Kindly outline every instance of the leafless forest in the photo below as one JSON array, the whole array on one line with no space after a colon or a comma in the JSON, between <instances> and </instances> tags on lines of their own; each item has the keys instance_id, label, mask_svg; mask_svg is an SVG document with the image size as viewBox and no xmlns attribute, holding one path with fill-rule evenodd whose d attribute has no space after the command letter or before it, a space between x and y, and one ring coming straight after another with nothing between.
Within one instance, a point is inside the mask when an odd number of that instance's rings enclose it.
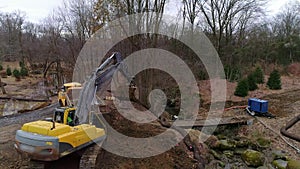
<instances>
[{"instance_id":1,"label":"leafless forest","mask_svg":"<svg viewBox=\"0 0 300 169\"><path fill-rule=\"evenodd\" d=\"M195 0L184 0L179 4L181 9L177 14L184 16L186 22L191 23L195 27L200 27L210 39L219 53L224 63L232 65L236 63L243 64L253 64L259 61L263 61L267 63L285 64L299 60L299 45L300 41L299 32L300 26L299 1L291 1L281 10L274 16L270 15L266 9L267 5L265 0L209 0L205 1ZM33 66L35 62L40 62L45 65L55 62L64 61L72 66L76 60L78 53L87 40L93 33L112 20L125 15L152 11L162 13L169 13L166 9L171 3L166 0L157 0L153 1L145 0L109 0L105 1L89 0L64 0L60 7L54 10L52 14L46 18L40 23L31 23L25 20L27 14L21 11L16 11L12 13L1 13L0 21L1 45L0 56L4 59L18 58L25 59Z\"/></svg>"}]
</instances>

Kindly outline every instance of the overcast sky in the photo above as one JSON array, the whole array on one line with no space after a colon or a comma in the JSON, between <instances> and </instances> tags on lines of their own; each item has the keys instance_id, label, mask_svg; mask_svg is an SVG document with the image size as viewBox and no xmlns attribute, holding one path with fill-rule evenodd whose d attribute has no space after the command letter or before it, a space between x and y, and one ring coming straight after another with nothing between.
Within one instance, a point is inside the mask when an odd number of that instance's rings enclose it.
<instances>
[{"instance_id":1,"label":"overcast sky","mask_svg":"<svg viewBox=\"0 0 300 169\"><path fill-rule=\"evenodd\" d=\"M0 0L0 12L12 12L18 10L26 12L26 19L29 21L34 22L36 23L40 21L51 13L53 9L60 5L62 2L62 0ZM279 11L280 7L282 7L289 0L269 0L269 10L273 13L275 13ZM173 1L175 0L171 0L169 1Z\"/></svg>"}]
</instances>

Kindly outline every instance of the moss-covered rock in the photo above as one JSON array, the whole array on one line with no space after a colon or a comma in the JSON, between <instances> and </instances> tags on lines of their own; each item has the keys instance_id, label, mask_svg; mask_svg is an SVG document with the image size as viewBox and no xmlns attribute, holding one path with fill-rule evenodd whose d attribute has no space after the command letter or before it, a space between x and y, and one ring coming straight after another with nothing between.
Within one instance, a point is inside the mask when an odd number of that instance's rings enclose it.
<instances>
[{"instance_id":1,"label":"moss-covered rock","mask_svg":"<svg viewBox=\"0 0 300 169\"><path fill-rule=\"evenodd\" d=\"M244 153L243 151L242 158L247 165L250 166L256 167L263 166L265 160L264 155L260 152L248 149Z\"/></svg>"},{"instance_id":2,"label":"moss-covered rock","mask_svg":"<svg viewBox=\"0 0 300 169\"><path fill-rule=\"evenodd\" d=\"M189 131L188 129L188 134L190 137L191 141L195 143L199 143L199 138L201 134L202 133L198 130L196 130L190 129Z\"/></svg>"},{"instance_id":3,"label":"moss-covered rock","mask_svg":"<svg viewBox=\"0 0 300 169\"><path fill-rule=\"evenodd\" d=\"M221 150L233 150L236 146L235 142L226 140L220 140L218 145L218 149Z\"/></svg>"},{"instance_id":4,"label":"moss-covered rock","mask_svg":"<svg viewBox=\"0 0 300 169\"><path fill-rule=\"evenodd\" d=\"M226 140L228 138L223 134L219 134L218 133L217 138L221 140Z\"/></svg>"},{"instance_id":5,"label":"moss-covered rock","mask_svg":"<svg viewBox=\"0 0 300 169\"><path fill-rule=\"evenodd\" d=\"M226 166L224 162L220 161L219 164L220 167L224 168Z\"/></svg>"},{"instance_id":6,"label":"moss-covered rock","mask_svg":"<svg viewBox=\"0 0 300 169\"><path fill-rule=\"evenodd\" d=\"M222 169L226 166L225 165L222 161L215 160L211 161L207 166L206 164L205 169Z\"/></svg>"},{"instance_id":7,"label":"moss-covered rock","mask_svg":"<svg viewBox=\"0 0 300 169\"><path fill-rule=\"evenodd\" d=\"M236 148L234 151L235 156L236 155L240 155L244 153L246 149L240 148Z\"/></svg>"},{"instance_id":8,"label":"moss-covered rock","mask_svg":"<svg viewBox=\"0 0 300 169\"><path fill-rule=\"evenodd\" d=\"M221 160L221 155L215 151L211 149L210 152L212 154L215 159Z\"/></svg>"},{"instance_id":9,"label":"moss-covered rock","mask_svg":"<svg viewBox=\"0 0 300 169\"><path fill-rule=\"evenodd\" d=\"M272 151L272 156L273 160L279 160L277 159L287 160L287 157L285 153L284 153L280 150L274 150L276 151Z\"/></svg>"},{"instance_id":10,"label":"moss-covered rock","mask_svg":"<svg viewBox=\"0 0 300 169\"><path fill-rule=\"evenodd\" d=\"M255 169L276 169L270 164L265 165L267 166L261 166Z\"/></svg>"},{"instance_id":11,"label":"moss-covered rock","mask_svg":"<svg viewBox=\"0 0 300 169\"><path fill-rule=\"evenodd\" d=\"M271 165L273 164L267 164L268 169L276 169Z\"/></svg>"},{"instance_id":12,"label":"moss-covered rock","mask_svg":"<svg viewBox=\"0 0 300 169\"><path fill-rule=\"evenodd\" d=\"M241 162L236 162L232 164L226 166L225 168L236 169L244 169L248 168L246 164Z\"/></svg>"},{"instance_id":13,"label":"moss-covered rock","mask_svg":"<svg viewBox=\"0 0 300 169\"><path fill-rule=\"evenodd\" d=\"M286 169L300 169L300 161L293 160L289 160L291 161L288 161Z\"/></svg>"},{"instance_id":14,"label":"moss-covered rock","mask_svg":"<svg viewBox=\"0 0 300 169\"><path fill-rule=\"evenodd\" d=\"M261 137L260 137L256 139L257 145L261 148L269 148L271 144L271 141L268 139Z\"/></svg>"},{"instance_id":15,"label":"moss-covered rock","mask_svg":"<svg viewBox=\"0 0 300 169\"><path fill-rule=\"evenodd\" d=\"M273 166L277 169L286 169L287 167L287 163L289 162L279 159L278 160L274 160L272 163Z\"/></svg>"},{"instance_id":16,"label":"moss-covered rock","mask_svg":"<svg viewBox=\"0 0 300 169\"><path fill-rule=\"evenodd\" d=\"M247 148L250 144L251 146L251 144L250 140L246 139L242 139L238 141L236 145L236 147L245 148Z\"/></svg>"},{"instance_id":17,"label":"moss-covered rock","mask_svg":"<svg viewBox=\"0 0 300 169\"><path fill-rule=\"evenodd\" d=\"M228 158L233 158L234 156L234 152L229 150L225 150L224 152L223 150L223 154Z\"/></svg>"},{"instance_id":18,"label":"moss-covered rock","mask_svg":"<svg viewBox=\"0 0 300 169\"><path fill-rule=\"evenodd\" d=\"M219 141L217 137L212 135L212 136L209 137L204 143L207 145L211 148L215 148L219 147L220 142Z\"/></svg>"}]
</instances>

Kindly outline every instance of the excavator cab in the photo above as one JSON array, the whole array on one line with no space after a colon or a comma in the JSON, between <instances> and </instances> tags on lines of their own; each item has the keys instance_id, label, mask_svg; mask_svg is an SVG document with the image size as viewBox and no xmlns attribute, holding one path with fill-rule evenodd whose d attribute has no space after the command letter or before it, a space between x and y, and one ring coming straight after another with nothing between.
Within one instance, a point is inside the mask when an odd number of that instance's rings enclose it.
<instances>
[{"instance_id":1,"label":"excavator cab","mask_svg":"<svg viewBox=\"0 0 300 169\"><path fill-rule=\"evenodd\" d=\"M56 108L54 113L54 117L53 118L54 122L63 124L71 126L76 126L79 122L78 123L78 119L75 115L75 111L77 110L73 107L72 108L66 107L59 107L61 108Z\"/></svg>"}]
</instances>

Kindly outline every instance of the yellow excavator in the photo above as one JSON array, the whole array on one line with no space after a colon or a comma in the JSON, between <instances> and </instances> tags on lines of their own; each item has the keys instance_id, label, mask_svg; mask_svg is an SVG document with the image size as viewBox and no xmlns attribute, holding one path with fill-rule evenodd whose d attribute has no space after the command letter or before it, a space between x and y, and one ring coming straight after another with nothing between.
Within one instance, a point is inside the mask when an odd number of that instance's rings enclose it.
<instances>
[{"instance_id":1,"label":"yellow excavator","mask_svg":"<svg viewBox=\"0 0 300 169\"><path fill-rule=\"evenodd\" d=\"M51 161L56 160L66 155L88 146L94 143L103 141L106 137L105 126L94 126L91 121L88 121L92 105L95 101L96 96L96 92L107 90L105 87L112 78L115 71L121 71L130 83L134 80L128 74L125 69L123 71L122 61L120 53L115 53L107 59L94 71L89 79L81 90L78 102L76 106L69 102L65 92L75 87L81 87L80 84L73 83L65 84L66 91L60 93L59 100L61 105L55 109L53 117L50 119L31 122L24 124L21 129L16 132L15 141L15 149L20 153L29 157L34 160L47 161Z\"/></svg>"}]
</instances>

